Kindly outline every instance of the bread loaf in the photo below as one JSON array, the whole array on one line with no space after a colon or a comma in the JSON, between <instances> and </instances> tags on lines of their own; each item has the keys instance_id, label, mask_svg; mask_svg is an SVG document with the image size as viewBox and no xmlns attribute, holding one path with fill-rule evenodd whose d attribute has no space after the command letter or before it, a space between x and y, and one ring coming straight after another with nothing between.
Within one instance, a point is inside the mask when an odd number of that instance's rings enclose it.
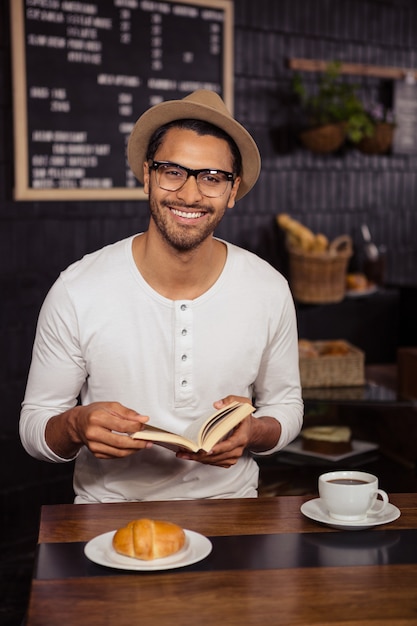
<instances>
[{"instance_id":1,"label":"bread loaf","mask_svg":"<svg viewBox=\"0 0 417 626\"><path fill-rule=\"evenodd\" d=\"M349 345L345 341L341 340L334 340L332 341L328 341L324 343L320 351L320 356L343 356L349 354L350 350Z\"/></svg>"},{"instance_id":2,"label":"bread loaf","mask_svg":"<svg viewBox=\"0 0 417 626\"><path fill-rule=\"evenodd\" d=\"M299 247L305 250L310 250L313 246L315 237L312 231L296 220L292 219L288 214L282 213L277 216L278 225L287 232L291 242L295 247Z\"/></svg>"},{"instance_id":3,"label":"bread loaf","mask_svg":"<svg viewBox=\"0 0 417 626\"><path fill-rule=\"evenodd\" d=\"M315 234L308 228L285 213L280 213L276 218L278 225L286 232L288 244L292 247L297 248L304 251L321 253L326 251L329 245L329 241L323 233Z\"/></svg>"},{"instance_id":4,"label":"bread loaf","mask_svg":"<svg viewBox=\"0 0 417 626\"><path fill-rule=\"evenodd\" d=\"M113 547L119 554L143 560L151 560L166 557L176 553L185 545L185 534L183 529L179 526L173 523L159 520L143 519L130 521L125 527L117 530L113 538Z\"/></svg>"},{"instance_id":5,"label":"bread loaf","mask_svg":"<svg viewBox=\"0 0 417 626\"><path fill-rule=\"evenodd\" d=\"M346 277L346 286L348 290L355 291L362 291L368 289L370 285L366 276L362 273L348 273Z\"/></svg>"},{"instance_id":6,"label":"bread loaf","mask_svg":"<svg viewBox=\"0 0 417 626\"><path fill-rule=\"evenodd\" d=\"M315 358L319 356L319 352L313 342L308 340L303 339L299 339L298 341L299 357L304 358Z\"/></svg>"},{"instance_id":7,"label":"bread loaf","mask_svg":"<svg viewBox=\"0 0 417 626\"><path fill-rule=\"evenodd\" d=\"M316 342L304 339L299 339L298 344L299 354L300 358L310 358L326 356L343 356L349 354L351 350L348 344L343 340L332 340L321 342Z\"/></svg>"}]
</instances>

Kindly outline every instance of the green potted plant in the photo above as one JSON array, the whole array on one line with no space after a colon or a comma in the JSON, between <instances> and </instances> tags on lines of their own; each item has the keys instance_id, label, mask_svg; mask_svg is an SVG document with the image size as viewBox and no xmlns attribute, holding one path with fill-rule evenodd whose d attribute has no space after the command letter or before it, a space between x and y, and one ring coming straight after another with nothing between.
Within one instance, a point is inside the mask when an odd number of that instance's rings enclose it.
<instances>
[{"instance_id":1,"label":"green potted plant","mask_svg":"<svg viewBox=\"0 0 417 626\"><path fill-rule=\"evenodd\" d=\"M300 133L300 139L305 146L314 152L322 153L335 151L340 148L347 139L355 144L359 142L365 137L371 136L373 132L373 125L361 101L356 93L357 88L354 84L340 81L340 62L331 62L321 76L319 82L317 92L309 95L300 75L296 74L293 80L293 89L305 115L307 128Z\"/></svg>"}]
</instances>

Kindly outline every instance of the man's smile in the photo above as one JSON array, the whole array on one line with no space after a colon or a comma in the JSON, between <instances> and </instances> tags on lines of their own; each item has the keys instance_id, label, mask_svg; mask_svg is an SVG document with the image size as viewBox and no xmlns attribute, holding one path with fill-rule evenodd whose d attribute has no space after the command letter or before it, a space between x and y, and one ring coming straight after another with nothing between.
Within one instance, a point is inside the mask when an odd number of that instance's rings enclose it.
<instances>
[{"instance_id":1,"label":"man's smile","mask_svg":"<svg viewBox=\"0 0 417 626\"><path fill-rule=\"evenodd\" d=\"M173 207L170 207L170 211L175 215L182 218L189 219L197 219L205 215L207 213L203 211L194 212L181 210Z\"/></svg>"}]
</instances>

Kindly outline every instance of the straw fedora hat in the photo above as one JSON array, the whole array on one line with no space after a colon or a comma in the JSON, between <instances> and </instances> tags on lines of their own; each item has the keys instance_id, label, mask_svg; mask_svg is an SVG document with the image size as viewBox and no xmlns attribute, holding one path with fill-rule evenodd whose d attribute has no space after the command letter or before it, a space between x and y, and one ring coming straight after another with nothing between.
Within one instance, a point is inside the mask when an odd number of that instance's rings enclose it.
<instances>
[{"instance_id":1,"label":"straw fedora hat","mask_svg":"<svg viewBox=\"0 0 417 626\"><path fill-rule=\"evenodd\" d=\"M246 129L233 118L219 95L209 90L198 90L179 100L164 101L148 109L137 121L129 138L127 150L128 164L138 180L143 184L143 165L145 161L149 141L152 135L160 126L179 119L196 119L208 122L220 128L233 138L239 149L242 159L242 167L241 180L236 199L240 199L253 187L259 176L261 160L257 145Z\"/></svg>"}]
</instances>

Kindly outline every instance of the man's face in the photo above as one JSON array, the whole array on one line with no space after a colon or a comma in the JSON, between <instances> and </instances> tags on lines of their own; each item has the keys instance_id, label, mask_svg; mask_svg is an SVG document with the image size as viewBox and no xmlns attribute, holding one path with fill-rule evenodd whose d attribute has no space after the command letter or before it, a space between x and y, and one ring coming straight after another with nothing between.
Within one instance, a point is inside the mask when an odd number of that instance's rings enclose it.
<instances>
[{"instance_id":1,"label":"man's face","mask_svg":"<svg viewBox=\"0 0 417 626\"><path fill-rule=\"evenodd\" d=\"M240 180L239 178L227 184L227 188L224 194L214 198L206 197L199 191L195 177L190 176L181 189L174 191L165 191L158 186L155 172L150 170L146 162L144 168L144 191L149 194L149 201L151 216L151 226L155 225L159 233L169 245L179 251L191 250L197 247L205 240L212 235L227 209L233 207ZM167 161L193 169L216 169L233 172L231 151L226 141L209 135L201 136L190 130L171 128L167 132L154 157L155 161Z\"/></svg>"}]
</instances>

